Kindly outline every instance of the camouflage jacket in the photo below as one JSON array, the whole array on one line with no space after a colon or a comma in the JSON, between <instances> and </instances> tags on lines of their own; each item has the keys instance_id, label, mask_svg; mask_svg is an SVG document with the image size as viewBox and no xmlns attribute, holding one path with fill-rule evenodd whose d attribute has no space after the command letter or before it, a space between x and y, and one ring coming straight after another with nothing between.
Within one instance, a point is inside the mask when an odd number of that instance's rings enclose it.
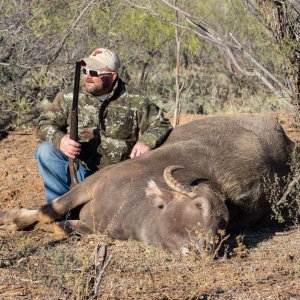
<instances>
[{"instance_id":1,"label":"camouflage jacket","mask_svg":"<svg viewBox=\"0 0 300 300\"><path fill-rule=\"evenodd\" d=\"M102 102L97 98L86 92L80 93L78 103L78 127L79 141L81 144L81 153L78 158L87 168L93 172L108 165L119 162L128 158L135 143L139 141L153 149L160 145L165 139L172 128L168 120L164 117L162 112L157 106L138 94L119 79L114 88L110 97ZM50 107L40 116L38 126L38 135L40 139L52 143L55 147L59 149L61 138L68 133L70 128L71 108L73 94L60 92L56 97Z\"/></svg>"}]
</instances>

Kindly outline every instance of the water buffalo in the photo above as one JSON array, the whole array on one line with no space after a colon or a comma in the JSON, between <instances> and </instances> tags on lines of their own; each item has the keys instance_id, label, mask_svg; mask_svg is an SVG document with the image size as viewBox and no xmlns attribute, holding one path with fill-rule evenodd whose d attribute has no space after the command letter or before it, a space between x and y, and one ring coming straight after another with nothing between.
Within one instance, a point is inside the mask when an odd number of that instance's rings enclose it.
<instances>
[{"instance_id":1,"label":"water buffalo","mask_svg":"<svg viewBox=\"0 0 300 300\"><path fill-rule=\"evenodd\" d=\"M170 135L164 145L137 158L107 167L91 176L66 194L35 210L15 209L0 214L0 224L3 228L18 230L37 222L50 223L77 207L81 207L78 220L66 220L59 223L59 228L66 231L74 229L84 232L103 232L117 239L127 239L131 237L153 245L159 245L172 252L194 242L197 247L211 248L220 229L241 227L256 223L269 212L269 204L264 195L263 179L269 177L271 181L275 174L280 177L289 173L289 164L295 145L286 135L278 122L272 117L264 115L238 115L234 116L216 116L195 120L175 128Z\"/></svg>"}]
</instances>

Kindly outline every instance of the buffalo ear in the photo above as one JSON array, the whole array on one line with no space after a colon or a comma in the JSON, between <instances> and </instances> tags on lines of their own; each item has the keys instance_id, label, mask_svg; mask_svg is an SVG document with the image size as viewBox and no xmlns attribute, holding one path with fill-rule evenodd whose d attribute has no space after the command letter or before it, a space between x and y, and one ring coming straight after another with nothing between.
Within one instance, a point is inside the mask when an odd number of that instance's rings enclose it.
<instances>
[{"instance_id":1,"label":"buffalo ear","mask_svg":"<svg viewBox=\"0 0 300 300\"><path fill-rule=\"evenodd\" d=\"M209 180L205 178L196 178L198 179L194 179L190 184L192 186L198 186L199 184L208 182Z\"/></svg>"},{"instance_id":2,"label":"buffalo ear","mask_svg":"<svg viewBox=\"0 0 300 300\"><path fill-rule=\"evenodd\" d=\"M165 193L162 192L157 185L153 180L150 180L146 189L146 194L147 198L151 201L152 205L161 209L167 204L168 200L165 194Z\"/></svg>"}]
</instances>

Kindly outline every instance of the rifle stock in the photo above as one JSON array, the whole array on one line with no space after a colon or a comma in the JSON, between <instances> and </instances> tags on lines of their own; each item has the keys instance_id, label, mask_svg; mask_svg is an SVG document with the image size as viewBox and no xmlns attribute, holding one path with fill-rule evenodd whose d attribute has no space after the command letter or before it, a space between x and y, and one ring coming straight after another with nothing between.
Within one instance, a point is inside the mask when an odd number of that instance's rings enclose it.
<instances>
[{"instance_id":1,"label":"rifle stock","mask_svg":"<svg viewBox=\"0 0 300 300\"><path fill-rule=\"evenodd\" d=\"M80 80L80 76L81 68L80 61L76 61L75 74L74 86L73 93L73 97L71 114L70 133L70 138L77 142L78 142L78 100L79 92ZM71 181L71 187L69 188L72 188L79 183L76 173L77 169L76 159L69 158L69 166Z\"/></svg>"}]
</instances>

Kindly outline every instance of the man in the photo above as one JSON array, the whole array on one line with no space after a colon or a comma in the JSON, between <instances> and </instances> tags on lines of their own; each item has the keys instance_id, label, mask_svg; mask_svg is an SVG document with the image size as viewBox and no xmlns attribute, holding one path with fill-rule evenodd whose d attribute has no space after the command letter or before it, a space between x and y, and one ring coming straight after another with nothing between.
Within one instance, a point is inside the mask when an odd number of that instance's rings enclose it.
<instances>
[{"instance_id":1,"label":"man","mask_svg":"<svg viewBox=\"0 0 300 300\"><path fill-rule=\"evenodd\" d=\"M73 97L73 93L58 93L51 106L39 117L38 136L44 141L35 153L40 173L44 181L47 202L49 202L67 192L70 188L70 179L68 158L78 158L77 175L79 182L101 168L129 158L133 158L159 146L166 138L172 127L158 107L136 93L122 81L118 75L118 71L120 67L120 61L117 55L108 49L101 48L96 50L88 57L81 60L84 85L84 91L79 95L78 106L78 123L79 143L69 138L69 134L71 105Z\"/></svg>"}]
</instances>

